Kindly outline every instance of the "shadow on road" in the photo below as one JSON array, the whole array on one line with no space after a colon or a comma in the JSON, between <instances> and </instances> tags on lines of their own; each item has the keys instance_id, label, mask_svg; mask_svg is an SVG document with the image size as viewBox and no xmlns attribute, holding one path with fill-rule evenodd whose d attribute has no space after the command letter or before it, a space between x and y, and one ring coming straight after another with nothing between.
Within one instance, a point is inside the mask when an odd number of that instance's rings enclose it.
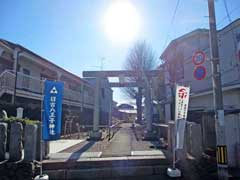
<instances>
[{"instance_id":1,"label":"shadow on road","mask_svg":"<svg viewBox=\"0 0 240 180\"><path fill-rule=\"evenodd\" d=\"M96 142L97 141L90 141L78 150L72 153L68 160L66 161L74 161L80 158L81 155L92 147Z\"/></svg>"}]
</instances>

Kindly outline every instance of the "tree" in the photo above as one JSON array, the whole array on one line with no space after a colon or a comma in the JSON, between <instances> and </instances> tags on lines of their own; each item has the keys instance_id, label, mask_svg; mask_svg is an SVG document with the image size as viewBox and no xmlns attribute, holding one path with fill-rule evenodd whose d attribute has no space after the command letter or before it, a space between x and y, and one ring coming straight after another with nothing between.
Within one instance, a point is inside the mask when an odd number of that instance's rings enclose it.
<instances>
[{"instance_id":1,"label":"tree","mask_svg":"<svg viewBox=\"0 0 240 180\"><path fill-rule=\"evenodd\" d=\"M127 81L141 82L148 83L145 77L146 77L144 72L147 71L155 69L157 64L156 61L156 57L154 52L151 46L144 41L139 41L141 42L138 42L130 49L124 65L124 69L128 70L133 71L135 72L136 76L127 78ZM125 94L129 97L135 99L136 99L137 113L137 117L138 121L141 121L142 117L142 87L128 87L123 89L124 93Z\"/></svg>"}]
</instances>

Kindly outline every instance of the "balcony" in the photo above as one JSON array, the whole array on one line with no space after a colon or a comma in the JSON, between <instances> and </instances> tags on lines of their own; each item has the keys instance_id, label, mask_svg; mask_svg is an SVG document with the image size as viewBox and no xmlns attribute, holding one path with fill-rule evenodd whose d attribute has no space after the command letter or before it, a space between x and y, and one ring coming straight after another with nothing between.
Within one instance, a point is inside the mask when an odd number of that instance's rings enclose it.
<instances>
[{"instance_id":1,"label":"balcony","mask_svg":"<svg viewBox=\"0 0 240 180\"><path fill-rule=\"evenodd\" d=\"M17 81L17 88L16 95L19 96L27 98L40 100L42 99L42 95L43 85L44 81L39 79L35 77L29 76L22 73L18 72ZM68 88L64 87L63 102L64 104L82 107L92 107L94 103L94 91L84 90L82 93L77 91L72 90ZM14 83L15 75L13 71L8 70L3 72L0 76L0 98L4 93L10 94L12 95L14 91Z\"/></svg>"}]
</instances>

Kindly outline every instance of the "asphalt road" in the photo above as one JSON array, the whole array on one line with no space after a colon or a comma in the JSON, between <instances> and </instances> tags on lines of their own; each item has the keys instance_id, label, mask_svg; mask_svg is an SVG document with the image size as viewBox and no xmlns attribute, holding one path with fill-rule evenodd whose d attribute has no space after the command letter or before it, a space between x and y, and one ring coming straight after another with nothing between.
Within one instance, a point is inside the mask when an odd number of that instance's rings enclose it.
<instances>
[{"instance_id":1,"label":"asphalt road","mask_svg":"<svg viewBox=\"0 0 240 180\"><path fill-rule=\"evenodd\" d=\"M108 157L125 156L129 156L131 155L132 145L136 139L134 134L131 128L131 123L124 123L122 124L121 125L121 129L116 133L108 147L104 152L103 150L103 157Z\"/></svg>"}]
</instances>

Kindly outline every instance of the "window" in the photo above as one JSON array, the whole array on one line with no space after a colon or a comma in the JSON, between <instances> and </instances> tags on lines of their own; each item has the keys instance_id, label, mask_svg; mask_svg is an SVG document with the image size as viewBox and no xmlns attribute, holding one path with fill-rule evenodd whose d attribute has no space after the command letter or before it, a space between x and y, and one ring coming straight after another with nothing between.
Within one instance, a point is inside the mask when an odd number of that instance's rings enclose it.
<instances>
[{"instance_id":1,"label":"window","mask_svg":"<svg viewBox=\"0 0 240 180\"><path fill-rule=\"evenodd\" d=\"M25 68L23 68L23 73L24 75L22 79L22 88L27 89L29 89L30 85L30 70L29 70Z\"/></svg>"}]
</instances>

